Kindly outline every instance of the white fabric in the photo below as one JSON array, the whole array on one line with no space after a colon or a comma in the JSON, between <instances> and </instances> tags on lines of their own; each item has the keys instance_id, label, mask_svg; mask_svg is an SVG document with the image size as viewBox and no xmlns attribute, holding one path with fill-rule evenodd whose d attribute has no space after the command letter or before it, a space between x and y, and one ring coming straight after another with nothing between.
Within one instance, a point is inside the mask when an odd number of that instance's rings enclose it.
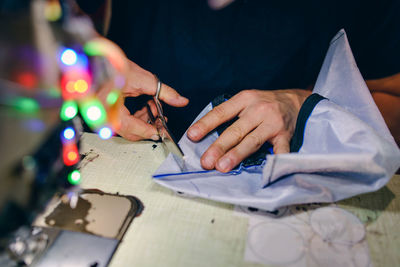
<instances>
[{"instance_id":1,"label":"white fabric","mask_svg":"<svg viewBox=\"0 0 400 267\"><path fill-rule=\"evenodd\" d=\"M400 165L400 151L389 131L357 67L347 40L346 33L342 29L332 40L313 92L330 99L319 102L309 117L305 128L303 145L298 153L292 153L276 155L268 155L264 164L260 166L242 167L227 174L216 171L206 171L200 167L200 156L217 137L217 132L212 133L200 142L196 143L190 141L185 134L179 143L185 154L185 168L181 169L173 157L169 155L154 175L154 180L158 183L174 190L213 200L254 207L267 210L273 210L286 205L315 202L332 202L359 194L377 190L386 184ZM211 110L211 103L202 111L197 120Z\"/></svg>"}]
</instances>

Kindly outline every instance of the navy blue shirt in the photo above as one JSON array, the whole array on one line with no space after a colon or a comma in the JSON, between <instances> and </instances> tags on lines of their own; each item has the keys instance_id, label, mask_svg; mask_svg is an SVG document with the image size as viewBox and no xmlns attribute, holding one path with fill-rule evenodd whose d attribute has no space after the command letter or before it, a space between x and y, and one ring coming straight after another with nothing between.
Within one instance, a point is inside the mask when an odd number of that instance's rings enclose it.
<instances>
[{"instance_id":1,"label":"navy blue shirt","mask_svg":"<svg viewBox=\"0 0 400 267\"><path fill-rule=\"evenodd\" d=\"M268 90L292 88L306 88L315 82L331 39L341 28L345 29L359 68L365 79L373 79L387 76L400 72L400 5L398 0L373 1L369 0L307 1L299 1L237 0L221 10L212 10L205 0L113 0L112 18L108 37L120 45L130 59L144 68L158 75L162 81L190 99L190 104L184 108L175 108L165 107L171 129L177 137L181 136L199 112L215 97L224 93L234 94L242 89L263 89Z\"/></svg>"}]
</instances>

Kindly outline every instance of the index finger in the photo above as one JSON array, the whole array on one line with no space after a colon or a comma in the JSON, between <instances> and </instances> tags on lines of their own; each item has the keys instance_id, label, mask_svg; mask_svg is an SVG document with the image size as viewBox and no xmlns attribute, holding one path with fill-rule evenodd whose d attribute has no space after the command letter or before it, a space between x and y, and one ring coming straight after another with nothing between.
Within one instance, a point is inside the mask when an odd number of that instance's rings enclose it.
<instances>
[{"instance_id":1,"label":"index finger","mask_svg":"<svg viewBox=\"0 0 400 267\"><path fill-rule=\"evenodd\" d=\"M155 75L148 71L142 68L138 65L132 61L128 60L129 68L127 75L129 77L128 82L123 89L124 95L134 97L144 94L150 95L154 96L156 92L158 84L158 80ZM175 90L166 84L162 83L160 94L160 100L170 105L177 107L182 107L188 104L188 99L182 96Z\"/></svg>"},{"instance_id":2,"label":"index finger","mask_svg":"<svg viewBox=\"0 0 400 267\"><path fill-rule=\"evenodd\" d=\"M234 97L215 107L203 117L190 127L187 133L188 137L193 141L199 141L211 131L220 125L232 119L240 113L243 109L243 103Z\"/></svg>"},{"instance_id":3,"label":"index finger","mask_svg":"<svg viewBox=\"0 0 400 267\"><path fill-rule=\"evenodd\" d=\"M166 104L177 107L182 107L187 105L189 101L188 99L180 95L177 91L173 89L169 86L163 83L162 82L159 99L166 103ZM156 90L157 86L157 84L155 88Z\"/></svg>"}]
</instances>

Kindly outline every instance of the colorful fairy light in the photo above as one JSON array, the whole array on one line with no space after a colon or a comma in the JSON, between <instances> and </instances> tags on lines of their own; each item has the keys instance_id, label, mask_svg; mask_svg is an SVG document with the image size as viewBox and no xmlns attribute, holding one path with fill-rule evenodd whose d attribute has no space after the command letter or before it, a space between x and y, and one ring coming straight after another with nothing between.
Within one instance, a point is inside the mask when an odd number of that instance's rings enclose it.
<instances>
[{"instance_id":1,"label":"colorful fairy light","mask_svg":"<svg viewBox=\"0 0 400 267\"><path fill-rule=\"evenodd\" d=\"M77 62L78 67L83 69L87 69L88 67L88 57L84 54L79 53L78 55Z\"/></svg>"},{"instance_id":2,"label":"colorful fairy light","mask_svg":"<svg viewBox=\"0 0 400 267\"><path fill-rule=\"evenodd\" d=\"M88 126L93 128L97 128L105 124L107 117L107 115L103 105L102 104L99 99L95 98L92 98L85 101L80 102L80 111L82 116L84 120L88 125Z\"/></svg>"},{"instance_id":3,"label":"colorful fairy light","mask_svg":"<svg viewBox=\"0 0 400 267\"><path fill-rule=\"evenodd\" d=\"M67 100L70 99L78 99L89 94L92 79L91 76L87 70L83 69L76 68L72 68L65 71L62 75L60 85L61 85L62 93L63 98Z\"/></svg>"},{"instance_id":4,"label":"colorful fairy light","mask_svg":"<svg viewBox=\"0 0 400 267\"><path fill-rule=\"evenodd\" d=\"M73 128L69 127L65 129L63 133L63 137L67 140L72 140L75 136L75 132Z\"/></svg>"},{"instance_id":5,"label":"colorful fairy light","mask_svg":"<svg viewBox=\"0 0 400 267\"><path fill-rule=\"evenodd\" d=\"M102 55L104 50L103 48L103 44L96 40L94 40L87 42L84 46L84 52L89 56L100 56Z\"/></svg>"},{"instance_id":6,"label":"colorful fairy light","mask_svg":"<svg viewBox=\"0 0 400 267\"><path fill-rule=\"evenodd\" d=\"M87 113L86 114L88 119L92 121L96 121L99 120L102 115L102 113L99 107L97 106L92 106L87 109Z\"/></svg>"},{"instance_id":7,"label":"colorful fairy light","mask_svg":"<svg viewBox=\"0 0 400 267\"><path fill-rule=\"evenodd\" d=\"M82 79L80 79L76 81L73 86L76 92L81 93L83 93L87 91L89 87L88 88L88 83L84 80Z\"/></svg>"},{"instance_id":8,"label":"colorful fairy light","mask_svg":"<svg viewBox=\"0 0 400 267\"><path fill-rule=\"evenodd\" d=\"M63 47L61 47L59 51L59 56L60 68L62 72L69 71L73 69L77 71L87 71L88 69L89 60L86 54L82 53L83 52L79 50L79 48L75 49Z\"/></svg>"},{"instance_id":9,"label":"colorful fairy light","mask_svg":"<svg viewBox=\"0 0 400 267\"><path fill-rule=\"evenodd\" d=\"M110 138L111 137L113 133L111 129L108 127L104 127L100 129L98 133L101 139L105 140Z\"/></svg>"},{"instance_id":10,"label":"colorful fairy light","mask_svg":"<svg viewBox=\"0 0 400 267\"><path fill-rule=\"evenodd\" d=\"M68 180L70 184L74 185L78 185L80 183L81 179L81 175L79 171L80 170L75 170L71 172L68 176Z\"/></svg>"},{"instance_id":11,"label":"colorful fairy light","mask_svg":"<svg viewBox=\"0 0 400 267\"><path fill-rule=\"evenodd\" d=\"M97 133L101 139L108 139L112 137L114 133L113 129L118 127L113 121L117 121L117 103L121 94L120 89L125 85L125 80L123 76L117 74L114 80L115 87L106 97L104 105L97 96L92 88L96 87L97 83L92 87L92 79L96 78L92 74L93 68L89 68L89 56L99 56L107 58L111 65L118 71L123 72L125 62L120 50L107 41L101 39L88 42L83 48L83 52L79 47L69 48L62 47L59 54L59 64L61 72L60 87L61 96L64 100L60 113L60 117L64 121L70 120L77 116L78 112L89 127ZM73 166L79 162L80 157L76 142L77 133L73 127L68 127L62 131L61 137L63 146L62 151L62 157L63 161L66 166ZM74 170L68 176L68 180L71 185L79 184L81 177L80 171ZM107 114L105 105L109 107Z\"/></svg>"},{"instance_id":12,"label":"colorful fairy light","mask_svg":"<svg viewBox=\"0 0 400 267\"><path fill-rule=\"evenodd\" d=\"M106 101L109 106L110 106L114 105L117 101L120 95L120 92L116 90L114 90L110 92L107 96Z\"/></svg>"},{"instance_id":13,"label":"colorful fairy light","mask_svg":"<svg viewBox=\"0 0 400 267\"><path fill-rule=\"evenodd\" d=\"M69 120L73 118L77 115L78 111L78 107L76 102L74 101L65 101L61 107L60 116L63 121L65 121Z\"/></svg>"},{"instance_id":14,"label":"colorful fairy light","mask_svg":"<svg viewBox=\"0 0 400 267\"><path fill-rule=\"evenodd\" d=\"M32 69L24 69L12 73L12 81L25 87L26 92L30 88L38 89L47 88L44 96L59 97L63 100L60 111L59 117L67 127L59 132L57 137L62 146L62 151L58 156L59 160L72 171L67 176L69 184L78 185L81 180L81 173L74 169L80 160L78 146L80 125L78 125L81 120L77 117L79 111L82 118L91 129L96 132L101 139L110 139L115 133L116 125L119 120L119 104L123 103L121 96L121 89L125 84L125 80L122 75L125 65L124 58L118 48L110 43L104 41L99 43L93 42L83 48L76 42L70 42L68 47L59 47L56 56L57 70L56 74L61 73L57 78L58 84L53 83L51 79L41 80L42 73L38 73ZM17 97L19 98L10 98L10 102L15 108L24 112L31 113L38 111L40 107L39 102L31 98ZM62 17L62 11L59 0L47 1L45 8L45 18L50 21L56 21ZM111 71L106 77L102 76L102 72L98 72L104 65L88 65L92 63L99 63L97 59L88 61L90 56L97 56L105 58L109 61L107 68L114 67L115 71ZM95 90L102 86L104 80L112 78L106 82L115 83L106 97L105 101L101 102ZM23 160L27 169L36 167L29 157ZM45 103L40 97L40 103ZM61 102L53 101L52 104Z\"/></svg>"},{"instance_id":15,"label":"colorful fairy light","mask_svg":"<svg viewBox=\"0 0 400 267\"><path fill-rule=\"evenodd\" d=\"M64 50L61 55L61 59L62 63L69 66L74 65L77 61L78 58L77 53L72 49L68 48Z\"/></svg>"},{"instance_id":16,"label":"colorful fairy light","mask_svg":"<svg viewBox=\"0 0 400 267\"><path fill-rule=\"evenodd\" d=\"M62 10L60 4L58 0L54 0L56 1L49 1L46 3L45 10L44 9L46 19L53 22L59 20L62 14Z\"/></svg>"},{"instance_id":17,"label":"colorful fairy light","mask_svg":"<svg viewBox=\"0 0 400 267\"><path fill-rule=\"evenodd\" d=\"M25 113L31 113L36 112L38 111L40 107L39 103L35 100L31 98L23 97L18 97L14 99L12 105L18 110Z\"/></svg>"},{"instance_id":18,"label":"colorful fairy light","mask_svg":"<svg viewBox=\"0 0 400 267\"><path fill-rule=\"evenodd\" d=\"M73 94L75 91L75 82L73 81L68 81L65 87L66 91L71 94Z\"/></svg>"},{"instance_id":19,"label":"colorful fairy light","mask_svg":"<svg viewBox=\"0 0 400 267\"><path fill-rule=\"evenodd\" d=\"M63 161L66 166L71 166L79 162L79 155L77 147L78 146L74 143L70 143L72 144L63 145Z\"/></svg>"},{"instance_id":20,"label":"colorful fairy light","mask_svg":"<svg viewBox=\"0 0 400 267\"><path fill-rule=\"evenodd\" d=\"M72 162L75 162L76 161L78 156L76 152L74 151L69 151L67 154L67 159Z\"/></svg>"},{"instance_id":21,"label":"colorful fairy light","mask_svg":"<svg viewBox=\"0 0 400 267\"><path fill-rule=\"evenodd\" d=\"M84 46L84 52L89 56L101 56L106 57L113 67L120 71L123 71L125 65L125 61L119 48L108 41L104 39L98 38L87 42Z\"/></svg>"},{"instance_id":22,"label":"colorful fairy light","mask_svg":"<svg viewBox=\"0 0 400 267\"><path fill-rule=\"evenodd\" d=\"M18 83L25 87L30 89L36 87L37 83L37 79L35 75L33 73L26 71L22 72L17 75L17 83Z\"/></svg>"}]
</instances>

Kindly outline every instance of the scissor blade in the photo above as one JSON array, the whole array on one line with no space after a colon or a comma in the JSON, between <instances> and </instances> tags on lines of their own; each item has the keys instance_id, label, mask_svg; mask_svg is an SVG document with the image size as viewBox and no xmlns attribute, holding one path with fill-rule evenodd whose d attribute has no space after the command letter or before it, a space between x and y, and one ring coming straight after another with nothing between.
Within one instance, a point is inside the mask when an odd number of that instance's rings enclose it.
<instances>
[{"instance_id":1,"label":"scissor blade","mask_svg":"<svg viewBox=\"0 0 400 267\"><path fill-rule=\"evenodd\" d=\"M157 108L159 112L158 116L156 117L152 114L150 106L147 103L146 105L150 121L157 129L159 135L166 151L169 153L172 153L182 159L183 159L184 153L176 142L168 128L166 124L165 118L163 117L162 110L159 106Z\"/></svg>"},{"instance_id":2,"label":"scissor blade","mask_svg":"<svg viewBox=\"0 0 400 267\"><path fill-rule=\"evenodd\" d=\"M159 134L161 138L162 142L165 146L168 152L170 152L179 157L183 159L184 154L183 152L179 146L175 141L167 126L166 125L165 121L162 121L160 118L161 126L162 127L158 128Z\"/></svg>"}]
</instances>

